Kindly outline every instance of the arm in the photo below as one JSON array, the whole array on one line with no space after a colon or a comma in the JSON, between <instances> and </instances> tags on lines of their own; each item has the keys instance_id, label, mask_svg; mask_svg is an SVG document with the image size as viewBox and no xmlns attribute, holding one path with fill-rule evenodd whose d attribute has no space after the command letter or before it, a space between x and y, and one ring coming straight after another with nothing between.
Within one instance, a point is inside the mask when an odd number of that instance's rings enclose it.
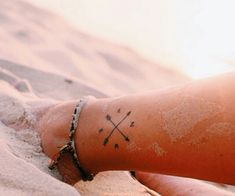
<instances>
[{"instance_id":1,"label":"arm","mask_svg":"<svg viewBox=\"0 0 235 196\"><path fill-rule=\"evenodd\" d=\"M222 196L220 195L226 196L230 196L234 195L234 193L225 188L222 187L225 185L214 185L204 181L188 178L179 177L164 175L152 173L138 172L136 172L136 178L142 183L148 187L155 191L161 195L166 195L171 196L180 195L185 196L189 195L192 196L205 195Z\"/></svg>"},{"instance_id":2,"label":"arm","mask_svg":"<svg viewBox=\"0 0 235 196\"><path fill-rule=\"evenodd\" d=\"M183 85L138 95L131 95L115 98L99 99L91 98L81 112L78 129L76 132L76 146L81 164L87 169L92 172L97 172L107 170L137 170L203 179L231 184L235 184L235 150L234 146L235 138L235 91L233 90L235 82L235 74L231 73L223 76L193 82ZM58 146L62 146L67 142L69 125L72 112L76 102L70 101L56 106L50 109L40 122L39 131L42 137L42 143L45 153L51 156L58 151ZM52 137L55 138L52 144ZM51 119L48 125L48 119Z\"/></svg>"}]
</instances>

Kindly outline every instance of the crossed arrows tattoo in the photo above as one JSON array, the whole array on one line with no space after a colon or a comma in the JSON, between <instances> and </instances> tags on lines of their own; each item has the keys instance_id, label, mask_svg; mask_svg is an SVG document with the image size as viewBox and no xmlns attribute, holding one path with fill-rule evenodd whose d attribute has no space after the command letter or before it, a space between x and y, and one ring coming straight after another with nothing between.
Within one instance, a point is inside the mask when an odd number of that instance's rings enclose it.
<instances>
[{"instance_id":1,"label":"crossed arrows tattoo","mask_svg":"<svg viewBox=\"0 0 235 196\"><path fill-rule=\"evenodd\" d=\"M115 131L118 131L124 139L124 140L128 142L130 141L128 137L129 136L127 136L120 130L118 126L131 114L131 111L130 111L116 124L114 123L112 119L111 115L107 114L106 117L106 118L114 127L110 132L106 138L104 139L103 144L104 146L109 142L110 138ZM134 122L131 122L130 127L133 127L134 126ZM114 145L115 148L119 148L119 145L117 144ZM104 131L103 130L102 127L99 131L100 132ZM120 109L119 108L118 113L120 113Z\"/></svg>"}]
</instances>

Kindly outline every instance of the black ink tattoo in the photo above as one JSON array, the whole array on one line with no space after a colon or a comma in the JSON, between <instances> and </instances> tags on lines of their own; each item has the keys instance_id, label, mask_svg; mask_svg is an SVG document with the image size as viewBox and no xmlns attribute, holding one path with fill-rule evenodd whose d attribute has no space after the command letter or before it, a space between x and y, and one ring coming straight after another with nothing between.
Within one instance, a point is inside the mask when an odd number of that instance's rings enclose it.
<instances>
[{"instance_id":1,"label":"black ink tattoo","mask_svg":"<svg viewBox=\"0 0 235 196\"><path fill-rule=\"evenodd\" d=\"M103 143L104 147L108 142L108 138L105 138Z\"/></svg>"},{"instance_id":2,"label":"black ink tattoo","mask_svg":"<svg viewBox=\"0 0 235 196\"><path fill-rule=\"evenodd\" d=\"M132 121L130 125L130 127L134 127L134 121Z\"/></svg>"},{"instance_id":3,"label":"black ink tattoo","mask_svg":"<svg viewBox=\"0 0 235 196\"><path fill-rule=\"evenodd\" d=\"M104 139L103 144L104 146L108 144L106 143L108 143L110 138L116 129L120 134L121 134L125 141L129 142L130 141L128 137L129 136L127 136L120 130L118 126L131 114L131 111L130 111L116 124L114 123L111 116L108 114L107 113L106 118L114 127L110 132L108 136ZM114 146L115 149L118 149L119 147L118 143L117 145L116 143ZM100 134L103 130L103 129L102 127L99 131Z\"/></svg>"},{"instance_id":4,"label":"black ink tattoo","mask_svg":"<svg viewBox=\"0 0 235 196\"><path fill-rule=\"evenodd\" d=\"M119 147L118 143L117 145L116 143L114 146L115 149L118 149Z\"/></svg>"}]
</instances>

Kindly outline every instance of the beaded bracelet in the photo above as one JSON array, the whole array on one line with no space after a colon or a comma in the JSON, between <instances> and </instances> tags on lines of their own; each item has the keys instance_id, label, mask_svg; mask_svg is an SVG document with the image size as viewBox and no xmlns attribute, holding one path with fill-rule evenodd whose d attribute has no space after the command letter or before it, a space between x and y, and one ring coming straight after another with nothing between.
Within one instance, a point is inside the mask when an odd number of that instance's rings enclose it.
<instances>
[{"instance_id":1,"label":"beaded bracelet","mask_svg":"<svg viewBox=\"0 0 235 196\"><path fill-rule=\"evenodd\" d=\"M73 162L76 167L80 172L83 181L89 181L93 180L94 175L85 170L81 165L78 159L78 155L76 151L74 139L75 132L78 126L78 121L80 113L82 109L82 108L86 102L85 100L81 99L74 109L74 113L73 113L71 122L70 126L69 135L69 142L65 145L61 147L58 154L56 154L55 158L52 159L50 165L49 164L49 169L54 169L58 164L59 160L60 160L62 155L66 153L70 153L72 157Z\"/></svg>"}]
</instances>

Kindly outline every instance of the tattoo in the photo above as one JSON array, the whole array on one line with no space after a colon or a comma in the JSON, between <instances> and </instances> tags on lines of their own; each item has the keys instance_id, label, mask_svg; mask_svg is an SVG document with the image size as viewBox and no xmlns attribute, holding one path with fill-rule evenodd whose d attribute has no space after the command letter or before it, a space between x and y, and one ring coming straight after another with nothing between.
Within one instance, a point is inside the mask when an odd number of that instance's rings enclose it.
<instances>
[{"instance_id":1,"label":"tattoo","mask_svg":"<svg viewBox=\"0 0 235 196\"><path fill-rule=\"evenodd\" d=\"M117 145L116 143L114 146L115 149L118 149L119 147L118 143Z\"/></svg>"},{"instance_id":2,"label":"tattoo","mask_svg":"<svg viewBox=\"0 0 235 196\"><path fill-rule=\"evenodd\" d=\"M130 125L130 127L134 127L134 121L132 121Z\"/></svg>"},{"instance_id":3,"label":"tattoo","mask_svg":"<svg viewBox=\"0 0 235 196\"><path fill-rule=\"evenodd\" d=\"M111 129L107 137L104 139L103 144L105 146L107 145L112 135L115 131L118 131L123 138L126 142L129 142L130 140L127 135L124 134L122 130L119 129L119 125L129 116L130 116L131 112L130 110L129 112L127 112L125 116L124 116L116 125L112 119L111 115L107 114L106 116L106 120L110 122L113 126L113 127L112 131ZM119 144L116 143L114 146L115 149L119 149ZM132 121L130 125L130 127L134 127L134 121ZM100 128L99 131L99 133L103 132L103 128ZM119 114L121 111L120 107L117 111Z\"/></svg>"}]
</instances>

